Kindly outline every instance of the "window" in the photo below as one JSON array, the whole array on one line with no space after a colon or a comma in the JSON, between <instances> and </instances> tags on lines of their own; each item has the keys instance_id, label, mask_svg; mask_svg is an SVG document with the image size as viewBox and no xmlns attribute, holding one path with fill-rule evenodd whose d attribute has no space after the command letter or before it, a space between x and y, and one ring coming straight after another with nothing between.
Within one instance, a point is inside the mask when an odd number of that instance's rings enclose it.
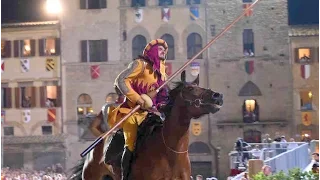
<instances>
[{"instance_id":1,"label":"window","mask_svg":"<svg viewBox=\"0 0 320 180\"><path fill-rule=\"evenodd\" d=\"M198 4L200 4L200 0L186 0L187 5Z\"/></svg>"},{"instance_id":2,"label":"window","mask_svg":"<svg viewBox=\"0 0 320 180\"><path fill-rule=\"evenodd\" d=\"M296 51L295 59L297 60L294 60L298 63L309 63L311 62L313 57L312 54L313 53L312 48L296 48L295 52Z\"/></svg>"},{"instance_id":3,"label":"window","mask_svg":"<svg viewBox=\"0 0 320 180\"><path fill-rule=\"evenodd\" d=\"M3 126L4 136L13 136L14 134L14 127L4 127Z\"/></svg>"},{"instance_id":4,"label":"window","mask_svg":"<svg viewBox=\"0 0 320 180\"><path fill-rule=\"evenodd\" d=\"M245 100L243 106L243 121L246 123L252 123L258 121L259 121L259 107L257 101L252 99L248 99L250 100Z\"/></svg>"},{"instance_id":5,"label":"window","mask_svg":"<svg viewBox=\"0 0 320 180\"><path fill-rule=\"evenodd\" d=\"M165 34L160 38L166 41L168 45L168 50L167 59L170 60L174 60L175 58L174 43L174 39L172 35L168 34Z\"/></svg>"},{"instance_id":6,"label":"window","mask_svg":"<svg viewBox=\"0 0 320 180\"><path fill-rule=\"evenodd\" d=\"M77 106L77 112L78 116L82 117L90 113L93 113L92 105L92 101L91 97L87 94L82 94L78 97Z\"/></svg>"},{"instance_id":7,"label":"window","mask_svg":"<svg viewBox=\"0 0 320 180\"><path fill-rule=\"evenodd\" d=\"M81 43L81 50L82 52L81 57L81 61L84 62L99 62L108 61L108 45L107 40L82 40Z\"/></svg>"},{"instance_id":8,"label":"window","mask_svg":"<svg viewBox=\"0 0 320 180\"><path fill-rule=\"evenodd\" d=\"M117 102L117 101L119 97L117 93L109 93L106 97L106 103L113 103Z\"/></svg>"},{"instance_id":9,"label":"window","mask_svg":"<svg viewBox=\"0 0 320 180\"><path fill-rule=\"evenodd\" d=\"M147 43L146 38L144 36L140 35L137 35L133 38L132 43L132 58L136 58L140 55L141 55Z\"/></svg>"},{"instance_id":10,"label":"window","mask_svg":"<svg viewBox=\"0 0 320 180\"><path fill-rule=\"evenodd\" d=\"M187 58L190 59L199 52L202 48L202 39L200 35L196 33L191 33L187 38ZM198 59L202 59L202 53L199 57L198 55Z\"/></svg>"},{"instance_id":11,"label":"window","mask_svg":"<svg viewBox=\"0 0 320 180\"><path fill-rule=\"evenodd\" d=\"M164 6L173 5L173 0L159 0L159 6Z\"/></svg>"},{"instance_id":12,"label":"window","mask_svg":"<svg viewBox=\"0 0 320 180\"><path fill-rule=\"evenodd\" d=\"M16 105L17 108L28 108L35 107L36 105L36 96L35 87L19 87L15 89Z\"/></svg>"},{"instance_id":13,"label":"window","mask_svg":"<svg viewBox=\"0 0 320 180\"><path fill-rule=\"evenodd\" d=\"M132 0L131 3L131 7L144 7L145 5L145 0Z\"/></svg>"},{"instance_id":14,"label":"window","mask_svg":"<svg viewBox=\"0 0 320 180\"><path fill-rule=\"evenodd\" d=\"M252 0L242 0L243 3L252 3Z\"/></svg>"},{"instance_id":15,"label":"window","mask_svg":"<svg viewBox=\"0 0 320 180\"><path fill-rule=\"evenodd\" d=\"M31 39L27 39L23 40L15 40L14 43L14 57L28 57L35 56L35 40Z\"/></svg>"},{"instance_id":16,"label":"window","mask_svg":"<svg viewBox=\"0 0 320 180\"><path fill-rule=\"evenodd\" d=\"M254 35L252 29L244 29L243 34L243 50L244 56L249 57L247 56L253 57L254 55Z\"/></svg>"},{"instance_id":17,"label":"window","mask_svg":"<svg viewBox=\"0 0 320 180\"><path fill-rule=\"evenodd\" d=\"M12 100L11 97L11 88L7 88L3 87L1 89L1 108L10 108L12 107L11 100Z\"/></svg>"},{"instance_id":18,"label":"window","mask_svg":"<svg viewBox=\"0 0 320 180\"><path fill-rule=\"evenodd\" d=\"M106 0L80 0L80 9L102 9L107 8L107 4Z\"/></svg>"},{"instance_id":19,"label":"window","mask_svg":"<svg viewBox=\"0 0 320 180\"><path fill-rule=\"evenodd\" d=\"M60 55L60 39L58 38L48 38L44 39L39 39L39 55L42 56L51 56Z\"/></svg>"},{"instance_id":20,"label":"window","mask_svg":"<svg viewBox=\"0 0 320 180\"><path fill-rule=\"evenodd\" d=\"M312 107L312 99L313 95L311 91L301 91L300 94L301 110L310 110L314 109Z\"/></svg>"},{"instance_id":21,"label":"window","mask_svg":"<svg viewBox=\"0 0 320 180\"><path fill-rule=\"evenodd\" d=\"M245 132L244 133L244 141L248 143L261 143L261 132L256 130L249 130Z\"/></svg>"},{"instance_id":22,"label":"window","mask_svg":"<svg viewBox=\"0 0 320 180\"><path fill-rule=\"evenodd\" d=\"M60 107L61 105L61 87L59 86L49 85L51 86L44 86L40 87L40 103L41 107L51 108L54 107Z\"/></svg>"},{"instance_id":23,"label":"window","mask_svg":"<svg viewBox=\"0 0 320 180\"><path fill-rule=\"evenodd\" d=\"M42 135L52 135L52 126L42 126Z\"/></svg>"},{"instance_id":24,"label":"window","mask_svg":"<svg viewBox=\"0 0 320 180\"><path fill-rule=\"evenodd\" d=\"M11 41L7 41L3 40L1 42L1 58L7 58L11 57Z\"/></svg>"}]
</instances>

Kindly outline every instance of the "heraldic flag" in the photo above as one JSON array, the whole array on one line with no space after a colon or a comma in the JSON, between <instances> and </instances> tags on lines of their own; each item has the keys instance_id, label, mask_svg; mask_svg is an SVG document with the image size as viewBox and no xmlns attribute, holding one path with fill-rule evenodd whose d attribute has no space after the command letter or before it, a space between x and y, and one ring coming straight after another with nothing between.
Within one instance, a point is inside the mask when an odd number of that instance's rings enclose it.
<instances>
[{"instance_id":1,"label":"heraldic flag","mask_svg":"<svg viewBox=\"0 0 320 180\"><path fill-rule=\"evenodd\" d=\"M161 17L163 21L168 22L170 19L170 8L162 8L162 12Z\"/></svg>"},{"instance_id":2,"label":"heraldic flag","mask_svg":"<svg viewBox=\"0 0 320 180\"><path fill-rule=\"evenodd\" d=\"M26 72L28 72L30 68L29 59L21 59L20 62L21 67L21 71L25 73Z\"/></svg>"},{"instance_id":3,"label":"heraldic flag","mask_svg":"<svg viewBox=\"0 0 320 180\"><path fill-rule=\"evenodd\" d=\"M30 122L31 118L31 111L29 110L22 110L21 114L22 112L22 120L25 124L26 123Z\"/></svg>"},{"instance_id":4,"label":"heraldic flag","mask_svg":"<svg viewBox=\"0 0 320 180\"><path fill-rule=\"evenodd\" d=\"M55 108L52 108L48 109L47 113L48 117L47 117L49 122L54 122L56 119L56 109Z\"/></svg>"}]
</instances>

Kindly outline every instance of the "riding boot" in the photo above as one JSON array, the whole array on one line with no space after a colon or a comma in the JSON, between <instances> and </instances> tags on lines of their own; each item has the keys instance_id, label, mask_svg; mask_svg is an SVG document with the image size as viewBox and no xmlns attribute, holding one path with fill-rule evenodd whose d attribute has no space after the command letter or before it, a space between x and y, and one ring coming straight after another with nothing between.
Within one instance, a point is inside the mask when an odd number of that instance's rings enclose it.
<instances>
[{"instance_id":1,"label":"riding boot","mask_svg":"<svg viewBox=\"0 0 320 180\"><path fill-rule=\"evenodd\" d=\"M128 180L129 176L128 178L131 168L131 162L133 154L133 152L132 152L127 148L129 147L125 147L124 150L121 161L122 178L121 180Z\"/></svg>"}]
</instances>

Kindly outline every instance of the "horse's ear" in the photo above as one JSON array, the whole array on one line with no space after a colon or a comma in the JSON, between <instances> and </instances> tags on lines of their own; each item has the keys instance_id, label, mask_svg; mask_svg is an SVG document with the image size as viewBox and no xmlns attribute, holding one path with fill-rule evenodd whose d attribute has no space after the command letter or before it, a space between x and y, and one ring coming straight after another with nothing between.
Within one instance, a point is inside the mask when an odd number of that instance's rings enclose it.
<instances>
[{"instance_id":1,"label":"horse's ear","mask_svg":"<svg viewBox=\"0 0 320 180\"><path fill-rule=\"evenodd\" d=\"M199 73L197 77L192 83L193 84L197 84L195 85L199 86Z\"/></svg>"},{"instance_id":2,"label":"horse's ear","mask_svg":"<svg viewBox=\"0 0 320 180\"><path fill-rule=\"evenodd\" d=\"M186 77L185 70L181 72L181 80L182 82L186 82Z\"/></svg>"}]
</instances>

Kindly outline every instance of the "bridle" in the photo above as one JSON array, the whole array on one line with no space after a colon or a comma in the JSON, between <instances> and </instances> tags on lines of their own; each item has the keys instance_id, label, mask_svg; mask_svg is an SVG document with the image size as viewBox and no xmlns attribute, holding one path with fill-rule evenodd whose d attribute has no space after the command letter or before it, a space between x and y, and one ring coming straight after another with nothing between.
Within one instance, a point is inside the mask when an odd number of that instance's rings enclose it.
<instances>
[{"instance_id":1,"label":"bridle","mask_svg":"<svg viewBox=\"0 0 320 180\"><path fill-rule=\"evenodd\" d=\"M183 97L182 91L179 93L181 98L185 100L184 101L188 104L186 105L195 106L196 108L200 108L202 106L210 105L209 103L205 103L203 96L205 95L203 94L207 92L205 91L200 94L200 98L197 98L193 100L190 100ZM177 154L181 154L189 152L188 151L188 149L184 151L177 151L169 147L166 143L163 133L164 125L161 131L162 139L165 146L167 148L171 151Z\"/></svg>"},{"instance_id":2,"label":"bridle","mask_svg":"<svg viewBox=\"0 0 320 180\"><path fill-rule=\"evenodd\" d=\"M183 97L182 90L180 93L181 98L185 100L184 101L188 104L186 105L197 107L195 108L200 108L202 106L206 106L211 104L209 103L205 103L205 101L203 97L204 93L206 93L206 91L205 91L200 94L200 98L197 98L192 100L186 99L187 98Z\"/></svg>"}]
</instances>

